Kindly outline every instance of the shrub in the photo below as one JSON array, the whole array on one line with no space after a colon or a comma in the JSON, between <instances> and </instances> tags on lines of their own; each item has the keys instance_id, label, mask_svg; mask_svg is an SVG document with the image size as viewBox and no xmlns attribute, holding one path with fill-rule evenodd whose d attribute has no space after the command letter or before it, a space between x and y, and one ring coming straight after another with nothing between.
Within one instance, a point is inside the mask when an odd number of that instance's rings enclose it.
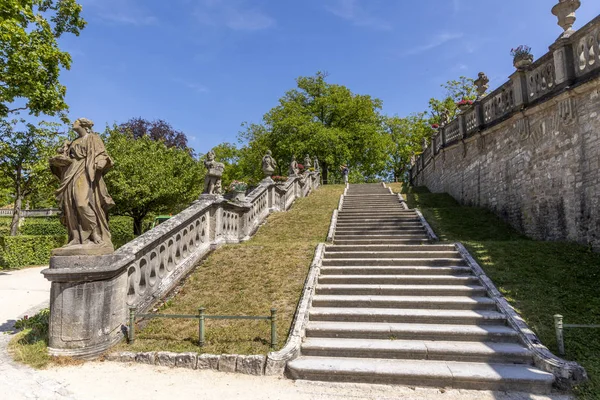
<instances>
[{"instance_id":1,"label":"shrub","mask_svg":"<svg viewBox=\"0 0 600 400\"><path fill-rule=\"evenodd\" d=\"M112 241L115 248L116 249L122 246L135 238L133 231L133 218L126 216L111 216L109 220L109 225L112 237Z\"/></svg>"},{"instance_id":2,"label":"shrub","mask_svg":"<svg viewBox=\"0 0 600 400\"><path fill-rule=\"evenodd\" d=\"M34 236L47 235L63 235L67 233L65 228L57 217L52 220L40 219L32 219L26 218L24 223L19 229L19 234L22 235Z\"/></svg>"},{"instance_id":3,"label":"shrub","mask_svg":"<svg viewBox=\"0 0 600 400\"><path fill-rule=\"evenodd\" d=\"M0 268L11 269L32 265L44 265L48 264L52 249L60 247L67 243L67 235L46 235L44 236L8 236L0 237Z\"/></svg>"},{"instance_id":4,"label":"shrub","mask_svg":"<svg viewBox=\"0 0 600 400\"><path fill-rule=\"evenodd\" d=\"M27 339L29 343L40 340L45 340L48 335L48 331L50 314L50 310L47 308L42 310L37 314L30 317L26 315L21 319L17 320L14 325L15 328L21 330L28 329L32 330L28 333L28 337Z\"/></svg>"}]
</instances>

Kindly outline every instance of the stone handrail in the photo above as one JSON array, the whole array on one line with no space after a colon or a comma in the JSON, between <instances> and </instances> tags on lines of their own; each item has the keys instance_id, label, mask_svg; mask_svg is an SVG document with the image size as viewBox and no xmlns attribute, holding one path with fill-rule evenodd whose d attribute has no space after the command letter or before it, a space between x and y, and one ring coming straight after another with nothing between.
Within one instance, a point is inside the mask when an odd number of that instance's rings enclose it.
<instances>
[{"instance_id":1,"label":"stone handrail","mask_svg":"<svg viewBox=\"0 0 600 400\"><path fill-rule=\"evenodd\" d=\"M24 218L30 217L49 216L58 215L60 209L50 208L45 209L21 210L21 217ZM13 216L14 210L12 209L0 209L0 216Z\"/></svg>"},{"instance_id":2,"label":"stone handrail","mask_svg":"<svg viewBox=\"0 0 600 400\"><path fill-rule=\"evenodd\" d=\"M561 94L566 88L576 86L600 74L600 15L569 36L560 38L550 46L549 51L529 66L518 70L510 76L510 80L473 104L470 108L460 113L445 126L440 128L434 137L431 144L417 158L410 170L412 181L425 167L432 160L427 149L433 146L435 156L445 148L501 122L515 114L546 99Z\"/></svg>"},{"instance_id":3,"label":"stone handrail","mask_svg":"<svg viewBox=\"0 0 600 400\"><path fill-rule=\"evenodd\" d=\"M243 202L227 200L221 196L205 195L177 215L126 244L109 256L73 256L51 257L50 268L43 271L46 278L52 281L49 350L51 354L88 358L96 356L109 348L123 337L122 328L127 318L127 309L134 306L140 313L148 310L156 301L170 291L189 273L196 263L213 249L225 243L237 243L248 239L271 212L287 210L296 198L306 196L319 185L319 173L314 172L295 177L291 177L282 185L265 178L246 198Z\"/></svg>"}]
</instances>

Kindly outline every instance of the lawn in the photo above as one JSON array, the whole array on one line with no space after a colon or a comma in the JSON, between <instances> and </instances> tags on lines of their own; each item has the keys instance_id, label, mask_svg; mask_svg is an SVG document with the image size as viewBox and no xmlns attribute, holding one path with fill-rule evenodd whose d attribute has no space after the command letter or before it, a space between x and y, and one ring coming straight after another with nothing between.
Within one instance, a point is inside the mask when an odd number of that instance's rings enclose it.
<instances>
[{"instance_id":1,"label":"lawn","mask_svg":"<svg viewBox=\"0 0 600 400\"><path fill-rule=\"evenodd\" d=\"M199 307L204 307L207 315L268 315L271 308L277 308L277 329L279 348L284 345L317 244L326 240L331 216L344 189L344 185L327 185L321 187L306 198L297 199L289 211L270 215L266 222L250 240L244 243L223 246L212 253L198 265L182 286L178 294L164 303L158 312L168 314L196 314ZM269 352L270 328L268 321L234 321L206 320L206 346L198 348L198 320L154 319L139 324L134 345L119 344L119 350L142 351L189 351L211 353L263 354Z\"/></svg>"},{"instance_id":2,"label":"lawn","mask_svg":"<svg viewBox=\"0 0 600 400\"><path fill-rule=\"evenodd\" d=\"M448 195L428 193L427 188L404 188L399 184L390 184L394 191L401 191L410 207L418 207L442 241L462 241L502 293L520 313L546 346L556 354L557 350L553 321L553 314L562 314L566 324L600 324L600 254L591 251L587 246L563 242L542 242L528 239L490 212L481 208L471 207L462 207ZM576 389L578 397L584 399L600 399L600 329L565 329L566 359L577 361L585 367L590 377L589 382Z\"/></svg>"}]
</instances>

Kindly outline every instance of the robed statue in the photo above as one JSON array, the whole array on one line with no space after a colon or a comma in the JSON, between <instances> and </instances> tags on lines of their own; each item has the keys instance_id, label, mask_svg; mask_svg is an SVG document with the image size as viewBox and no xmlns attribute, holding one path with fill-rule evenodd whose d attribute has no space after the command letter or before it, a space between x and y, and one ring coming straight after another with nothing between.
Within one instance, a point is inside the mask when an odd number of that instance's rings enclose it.
<instances>
[{"instance_id":1,"label":"robed statue","mask_svg":"<svg viewBox=\"0 0 600 400\"><path fill-rule=\"evenodd\" d=\"M210 150L206 155L206 159L204 160L204 164L207 170L205 177L205 183L204 187L203 194L216 195L220 195L222 191L221 181L224 170L224 164L219 162L215 161L215 155L214 151Z\"/></svg>"},{"instance_id":2,"label":"robed statue","mask_svg":"<svg viewBox=\"0 0 600 400\"><path fill-rule=\"evenodd\" d=\"M69 241L66 245L53 251L52 255L99 255L112 253L114 249L111 239L108 222L108 210L115 204L108 192L103 176L113 165L113 161L107 153L104 145L100 137L92 131L93 122L85 118L79 118L73 124L73 129L79 137L72 141L65 141L62 147L57 151L58 155L50 159L51 172L59 178L60 184L56 194L57 201L61 212L61 223L66 227Z\"/></svg>"},{"instance_id":3,"label":"robed statue","mask_svg":"<svg viewBox=\"0 0 600 400\"><path fill-rule=\"evenodd\" d=\"M299 169L298 164L294 155L292 155L292 159L289 166L288 173L289 176L295 176L299 174Z\"/></svg>"}]
</instances>

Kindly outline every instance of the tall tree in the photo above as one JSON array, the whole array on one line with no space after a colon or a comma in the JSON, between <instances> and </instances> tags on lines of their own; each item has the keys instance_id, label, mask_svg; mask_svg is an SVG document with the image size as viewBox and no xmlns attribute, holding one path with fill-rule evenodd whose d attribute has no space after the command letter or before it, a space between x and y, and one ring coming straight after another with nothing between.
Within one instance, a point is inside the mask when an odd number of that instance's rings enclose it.
<instances>
[{"instance_id":1,"label":"tall tree","mask_svg":"<svg viewBox=\"0 0 600 400\"><path fill-rule=\"evenodd\" d=\"M141 138L146 136L155 141L161 141L168 147L174 147L179 149L189 151L191 155L193 150L188 147L188 141L186 136L183 132L175 130L170 124L163 120L159 119L151 121L146 120L140 117L134 118L119 126L120 131L129 131L135 139Z\"/></svg>"},{"instance_id":2,"label":"tall tree","mask_svg":"<svg viewBox=\"0 0 600 400\"><path fill-rule=\"evenodd\" d=\"M413 156L421 152L423 139L426 139L432 135L434 131L430 124L425 112L421 112L402 118L396 116L386 118L384 125L387 132L390 136L392 144L388 164L388 168L391 172L395 182L403 179Z\"/></svg>"},{"instance_id":3,"label":"tall tree","mask_svg":"<svg viewBox=\"0 0 600 400\"><path fill-rule=\"evenodd\" d=\"M58 40L65 32L78 35L87 23L80 17L81 7L75 0L2 0L0 7L0 119L7 118L10 114L26 109L33 115L37 116L41 114L59 115L66 121L64 111L68 108L64 100L66 88L58 82L61 69L70 69L71 57L67 52L59 50Z\"/></svg>"},{"instance_id":4,"label":"tall tree","mask_svg":"<svg viewBox=\"0 0 600 400\"><path fill-rule=\"evenodd\" d=\"M144 217L151 212L165 212L176 213L189 205L201 193L203 185L203 166L190 155L188 151L173 147L169 148L161 141L156 141L145 135L136 139L130 132L121 130L118 126L107 129L104 135L107 151L114 161L114 166L105 176L108 190L117 205L111 211L117 214L131 216L134 220L134 232L137 236L142 233L142 225Z\"/></svg>"},{"instance_id":5,"label":"tall tree","mask_svg":"<svg viewBox=\"0 0 600 400\"><path fill-rule=\"evenodd\" d=\"M52 177L48 165L48 160L51 154L56 148L58 144L58 135L55 124L41 124L38 128L32 124L27 124L25 129L17 129L14 123L3 122L1 127L0 154L0 174L11 182L14 198L14 209L10 235L15 236L17 233L19 220L21 215L21 211L24 198L41 187L51 187Z\"/></svg>"},{"instance_id":6,"label":"tall tree","mask_svg":"<svg viewBox=\"0 0 600 400\"><path fill-rule=\"evenodd\" d=\"M250 147L262 147L271 149L276 160L288 163L293 154L301 161L305 154L318 157L322 169L323 179L327 180L332 169L336 170L340 164L348 164L351 170L365 178L381 172L385 166L388 137L382 129L381 100L365 95L354 94L347 87L326 82L327 74L319 72L314 76L300 77L296 80L297 88L290 90L279 100L279 104L263 116L263 126L249 125L241 137L247 140Z\"/></svg>"},{"instance_id":7,"label":"tall tree","mask_svg":"<svg viewBox=\"0 0 600 400\"><path fill-rule=\"evenodd\" d=\"M446 91L445 96L442 100L433 98L429 99L429 112L431 117L430 122L433 124L439 124L443 122L442 117L444 113L445 113L450 121L456 117L458 110L457 103L462 100L469 100L474 101L477 97L477 91L474 83L474 79L463 76L459 76L458 80L451 80L441 85Z\"/></svg>"}]
</instances>

